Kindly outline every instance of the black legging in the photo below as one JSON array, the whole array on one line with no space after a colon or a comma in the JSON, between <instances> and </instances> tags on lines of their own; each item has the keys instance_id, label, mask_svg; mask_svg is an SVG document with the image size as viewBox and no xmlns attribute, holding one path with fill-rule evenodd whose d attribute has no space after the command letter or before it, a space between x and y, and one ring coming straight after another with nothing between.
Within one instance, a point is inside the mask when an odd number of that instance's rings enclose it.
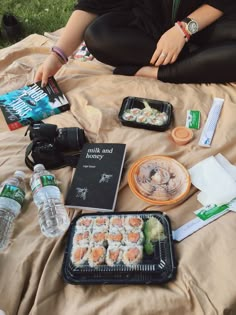
<instances>
[{"instance_id":1,"label":"black legging","mask_svg":"<svg viewBox=\"0 0 236 315\"><path fill-rule=\"evenodd\" d=\"M236 82L236 18L224 16L216 22L192 37L190 42L186 44L179 57L175 63L159 67L158 75L158 79L165 82L180 83L217 83ZM127 66L131 74L135 74L138 69L146 65L150 65L150 59L155 49L158 39L153 38L140 29L132 25L132 13L124 13L112 12L98 17L94 21L85 31L84 38L87 46L89 50L99 61L120 68L118 73L122 74L122 66L124 70L125 75Z\"/></svg>"}]
</instances>

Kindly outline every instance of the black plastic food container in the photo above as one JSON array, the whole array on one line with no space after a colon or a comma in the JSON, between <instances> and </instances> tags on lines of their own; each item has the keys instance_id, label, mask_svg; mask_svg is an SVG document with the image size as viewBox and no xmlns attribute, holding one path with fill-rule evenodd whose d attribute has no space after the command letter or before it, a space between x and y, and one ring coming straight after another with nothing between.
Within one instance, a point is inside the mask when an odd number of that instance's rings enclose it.
<instances>
[{"instance_id":1,"label":"black plastic food container","mask_svg":"<svg viewBox=\"0 0 236 315\"><path fill-rule=\"evenodd\" d=\"M119 119L124 126L139 128L158 131L163 131L167 130L170 126L172 119L172 115L173 107L169 102L144 98L130 96L125 98L124 99L122 103L120 111L118 115ZM145 107L143 101L146 100L150 107L159 111L159 112L163 112L167 114L167 121L161 125L157 125L146 122L144 124L143 122L131 121L124 119L124 115L125 111L130 110L134 108L137 108L143 110Z\"/></svg>"},{"instance_id":2,"label":"black plastic food container","mask_svg":"<svg viewBox=\"0 0 236 315\"><path fill-rule=\"evenodd\" d=\"M72 284L158 284L165 283L175 278L177 266L174 251L171 226L168 216L158 211L146 211L144 212L132 212L114 213L110 214L104 213L83 214L75 218L70 225L66 248L62 268L62 272L65 282ZM122 218L123 222L129 217L136 217L140 218L144 224L142 228L144 230L145 223L148 219L153 218L157 219L163 227L165 237L152 243L154 249L152 254L147 254L143 245L143 255L141 260L137 265L128 266L121 261L120 263L114 266L110 266L105 263L94 267L89 266L88 262L84 262L81 266L77 266L72 262L71 255L73 246L73 241L75 233L78 233L78 228L77 221L83 218L95 220L102 217L108 218L110 220L115 217ZM145 239L142 241L145 242L146 236L144 232Z\"/></svg>"}]
</instances>

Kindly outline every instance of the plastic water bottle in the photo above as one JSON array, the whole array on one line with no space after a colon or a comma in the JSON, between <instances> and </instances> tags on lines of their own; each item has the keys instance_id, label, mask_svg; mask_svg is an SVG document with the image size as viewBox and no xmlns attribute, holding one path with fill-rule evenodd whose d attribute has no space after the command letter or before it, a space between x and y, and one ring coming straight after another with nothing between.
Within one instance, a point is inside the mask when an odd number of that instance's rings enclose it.
<instances>
[{"instance_id":1,"label":"plastic water bottle","mask_svg":"<svg viewBox=\"0 0 236 315\"><path fill-rule=\"evenodd\" d=\"M64 205L61 201L61 194L55 180L55 176L45 169L44 165L40 164L34 165L34 173L30 180L30 184L33 195L33 199L38 209L39 224L42 232L46 237L57 237L61 235L68 229L70 222L66 209Z\"/></svg>"},{"instance_id":2,"label":"plastic water bottle","mask_svg":"<svg viewBox=\"0 0 236 315\"><path fill-rule=\"evenodd\" d=\"M0 251L4 250L8 246L14 226L14 221L20 212L25 196L25 184L24 180L25 176L25 173L21 171L15 171L14 175L8 178L0 184Z\"/></svg>"}]
</instances>

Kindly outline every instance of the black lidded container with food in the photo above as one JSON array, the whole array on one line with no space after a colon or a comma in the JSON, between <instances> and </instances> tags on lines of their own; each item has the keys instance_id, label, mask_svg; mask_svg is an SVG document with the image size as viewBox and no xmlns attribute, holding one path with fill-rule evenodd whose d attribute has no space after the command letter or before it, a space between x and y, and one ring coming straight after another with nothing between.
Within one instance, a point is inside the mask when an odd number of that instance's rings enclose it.
<instances>
[{"instance_id":1,"label":"black lidded container with food","mask_svg":"<svg viewBox=\"0 0 236 315\"><path fill-rule=\"evenodd\" d=\"M177 266L175 256L172 234L171 224L167 215L159 211L146 211L144 212L124 212L108 214L106 213L95 213L83 214L77 217L71 222L62 268L62 274L65 282L72 284L158 284L165 283L175 278ZM106 232L106 240L98 239L97 236ZM120 233L123 235L121 239L116 237ZM97 226L102 222L104 228ZM94 243L95 240L100 242Z\"/></svg>"},{"instance_id":2,"label":"black lidded container with food","mask_svg":"<svg viewBox=\"0 0 236 315\"><path fill-rule=\"evenodd\" d=\"M170 126L172 120L173 112L173 106L169 102L137 97L129 96L124 98L119 112L118 117L122 124L129 127L140 128L157 131L166 131ZM148 104L151 109L153 109L153 112L158 111L157 114L149 116L150 112L144 104ZM132 114L132 111L135 111L135 109L141 110L144 115L141 114L137 119L138 114ZM159 113L163 113L164 116L162 120L161 116L158 116ZM130 118L126 115L130 113ZM157 119L160 117L161 119Z\"/></svg>"}]
</instances>

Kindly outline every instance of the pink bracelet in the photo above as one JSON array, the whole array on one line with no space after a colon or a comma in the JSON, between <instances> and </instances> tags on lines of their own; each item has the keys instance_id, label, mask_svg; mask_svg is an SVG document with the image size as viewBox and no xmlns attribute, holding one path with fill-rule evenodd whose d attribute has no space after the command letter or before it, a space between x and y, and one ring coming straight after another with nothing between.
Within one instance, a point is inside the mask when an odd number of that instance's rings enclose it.
<instances>
[{"instance_id":1,"label":"pink bracelet","mask_svg":"<svg viewBox=\"0 0 236 315\"><path fill-rule=\"evenodd\" d=\"M68 58L63 51L63 50L56 46L53 46L51 50L52 50L52 52L56 53L64 62L65 63L69 62L68 61Z\"/></svg>"}]
</instances>

